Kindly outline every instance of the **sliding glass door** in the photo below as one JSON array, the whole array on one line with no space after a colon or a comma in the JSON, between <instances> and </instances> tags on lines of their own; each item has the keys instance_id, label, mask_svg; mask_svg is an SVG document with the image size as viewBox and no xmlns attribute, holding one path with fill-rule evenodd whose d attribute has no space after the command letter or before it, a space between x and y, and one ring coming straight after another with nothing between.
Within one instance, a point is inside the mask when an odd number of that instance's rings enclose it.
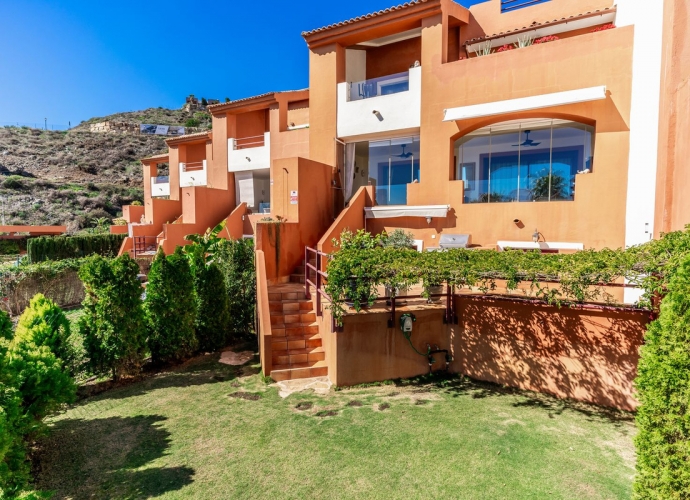
<instances>
[{"instance_id":1,"label":"sliding glass door","mask_svg":"<svg viewBox=\"0 0 690 500\"><path fill-rule=\"evenodd\" d=\"M419 137L404 138L359 142L352 148L346 148L354 157L345 159L345 176L352 176L353 182L352 195L356 192L358 188L364 185L371 185L375 187L377 205L407 205L407 185L420 180L420 148Z\"/></svg>"}]
</instances>

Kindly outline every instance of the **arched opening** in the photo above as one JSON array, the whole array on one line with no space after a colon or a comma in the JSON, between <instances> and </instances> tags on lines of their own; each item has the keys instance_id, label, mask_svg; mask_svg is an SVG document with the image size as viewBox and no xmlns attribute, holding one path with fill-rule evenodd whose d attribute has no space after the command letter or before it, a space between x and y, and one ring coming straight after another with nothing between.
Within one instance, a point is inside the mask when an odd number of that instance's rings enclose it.
<instances>
[{"instance_id":1,"label":"arched opening","mask_svg":"<svg viewBox=\"0 0 690 500\"><path fill-rule=\"evenodd\" d=\"M479 129L457 139L454 143L455 179L464 181L464 203L528 202L543 201L572 201L575 197L575 178L578 173L588 173L592 171L594 127L578 122L559 119L526 119L498 123Z\"/></svg>"}]
</instances>

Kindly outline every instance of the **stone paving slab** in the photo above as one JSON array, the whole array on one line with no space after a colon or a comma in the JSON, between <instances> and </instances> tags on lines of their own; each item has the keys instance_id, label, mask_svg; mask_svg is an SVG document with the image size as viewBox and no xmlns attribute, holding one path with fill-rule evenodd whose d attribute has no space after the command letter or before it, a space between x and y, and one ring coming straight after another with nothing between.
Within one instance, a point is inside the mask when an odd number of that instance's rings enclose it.
<instances>
[{"instance_id":1,"label":"stone paving slab","mask_svg":"<svg viewBox=\"0 0 690 500\"><path fill-rule=\"evenodd\" d=\"M250 351L235 352L228 350L221 353L220 362L226 364L234 366L241 366L254 358L254 352Z\"/></svg>"},{"instance_id":2,"label":"stone paving slab","mask_svg":"<svg viewBox=\"0 0 690 500\"><path fill-rule=\"evenodd\" d=\"M313 390L316 394L323 395L327 395L330 391L332 384L328 377L315 377L311 378L307 378L291 380L287 380L276 383L279 388L279 394L283 399L294 393L309 390Z\"/></svg>"}]
</instances>

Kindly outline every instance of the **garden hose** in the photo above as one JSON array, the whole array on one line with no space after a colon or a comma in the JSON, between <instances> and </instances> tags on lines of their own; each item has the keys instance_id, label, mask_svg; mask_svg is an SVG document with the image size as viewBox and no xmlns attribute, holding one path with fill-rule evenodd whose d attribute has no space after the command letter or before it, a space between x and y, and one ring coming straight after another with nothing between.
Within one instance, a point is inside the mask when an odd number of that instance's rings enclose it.
<instances>
[{"instance_id":1,"label":"garden hose","mask_svg":"<svg viewBox=\"0 0 690 500\"><path fill-rule=\"evenodd\" d=\"M418 354L422 356L428 357L431 352L431 348L429 344L427 344L427 352L423 353L417 350L414 346L411 341L411 332L407 332L403 331L402 332L404 336L407 340L414 351Z\"/></svg>"}]
</instances>

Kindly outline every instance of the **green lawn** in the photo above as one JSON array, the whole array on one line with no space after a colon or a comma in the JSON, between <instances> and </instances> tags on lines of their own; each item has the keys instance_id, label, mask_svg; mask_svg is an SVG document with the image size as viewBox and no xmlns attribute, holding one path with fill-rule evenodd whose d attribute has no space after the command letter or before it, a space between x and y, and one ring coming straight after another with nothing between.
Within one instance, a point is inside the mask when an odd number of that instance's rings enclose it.
<instances>
[{"instance_id":1,"label":"green lawn","mask_svg":"<svg viewBox=\"0 0 690 500\"><path fill-rule=\"evenodd\" d=\"M410 382L332 391L328 397L302 392L281 400L277 389L266 384L258 373L258 364L237 368L217 363L218 354L194 360L182 368L92 397L49 421L53 431L39 443L37 458L38 488L56 491L55 499L122 499L154 497L208 499L241 498L367 498L550 499L629 498L634 471L633 424L630 414L608 412L596 407L564 402L532 393L512 391L459 379ZM257 401L227 396L239 392L258 394Z\"/></svg>"}]
</instances>

